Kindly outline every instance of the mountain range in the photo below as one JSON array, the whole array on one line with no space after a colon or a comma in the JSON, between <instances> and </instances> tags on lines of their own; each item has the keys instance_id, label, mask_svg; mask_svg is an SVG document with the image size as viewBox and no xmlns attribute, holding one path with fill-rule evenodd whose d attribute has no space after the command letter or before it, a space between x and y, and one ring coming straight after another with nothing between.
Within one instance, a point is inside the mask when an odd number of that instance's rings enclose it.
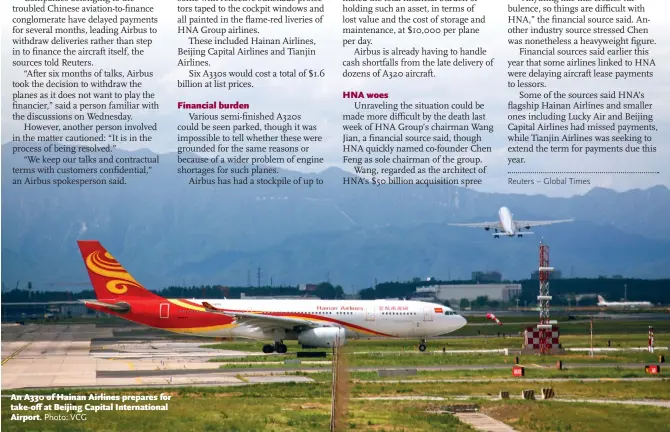
<instances>
[{"instance_id":1,"label":"mountain range","mask_svg":"<svg viewBox=\"0 0 670 432\"><path fill-rule=\"evenodd\" d=\"M76 244L76 239L98 239L138 280L151 288L186 284L257 285L259 267L261 284L292 285L329 280L342 285L346 291L372 286L373 282L431 276L442 279L469 278L472 271L500 270L507 279L527 278L538 265L538 243L542 238L550 247L551 265L563 271L563 275L586 277L617 274L632 277L670 277L670 190L663 186L620 192L596 187L584 195L562 198L516 194L489 194L455 186L394 185L390 186L343 185L342 177L352 175L334 167L312 175L279 169L277 176L320 178L324 184L309 186L235 185L188 185L189 175L178 174L177 154L162 154L148 174L126 175L127 184L98 186L12 185L12 167L21 163L6 144L2 148L2 281L10 287L32 281L34 289L74 289L88 280ZM575 222L534 229L536 236L494 239L489 231L447 226L449 222L496 221L498 207L508 206L520 220L575 218ZM118 150L117 155L153 155L148 149L130 152Z\"/></svg>"}]
</instances>

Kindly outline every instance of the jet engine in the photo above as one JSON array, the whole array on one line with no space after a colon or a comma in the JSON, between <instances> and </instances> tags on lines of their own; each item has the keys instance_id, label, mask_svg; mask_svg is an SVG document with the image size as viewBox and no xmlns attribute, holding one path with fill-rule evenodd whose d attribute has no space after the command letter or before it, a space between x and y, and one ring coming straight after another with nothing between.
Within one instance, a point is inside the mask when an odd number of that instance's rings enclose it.
<instances>
[{"instance_id":1,"label":"jet engine","mask_svg":"<svg viewBox=\"0 0 670 432\"><path fill-rule=\"evenodd\" d=\"M345 329L334 327L322 327L310 329L302 332L298 335L298 342L305 348L331 348L337 344L337 346L341 346L345 344Z\"/></svg>"}]
</instances>

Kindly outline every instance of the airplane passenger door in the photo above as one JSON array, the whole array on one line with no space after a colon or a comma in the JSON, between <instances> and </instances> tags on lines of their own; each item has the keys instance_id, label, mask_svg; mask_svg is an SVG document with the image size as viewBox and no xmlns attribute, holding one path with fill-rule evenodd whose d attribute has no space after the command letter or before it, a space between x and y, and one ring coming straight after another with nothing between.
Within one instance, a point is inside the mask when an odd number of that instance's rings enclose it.
<instances>
[{"instance_id":1,"label":"airplane passenger door","mask_svg":"<svg viewBox=\"0 0 670 432\"><path fill-rule=\"evenodd\" d=\"M433 313L434 311L430 308L424 308L424 321L433 321Z\"/></svg>"},{"instance_id":2,"label":"airplane passenger door","mask_svg":"<svg viewBox=\"0 0 670 432\"><path fill-rule=\"evenodd\" d=\"M372 307L368 307L366 310L366 321L375 321L375 309Z\"/></svg>"},{"instance_id":3,"label":"airplane passenger door","mask_svg":"<svg viewBox=\"0 0 670 432\"><path fill-rule=\"evenodd\" d=\"M160 306L160 318L169 318L169 303L161 303Z\"/></svg>"}]
</instances>

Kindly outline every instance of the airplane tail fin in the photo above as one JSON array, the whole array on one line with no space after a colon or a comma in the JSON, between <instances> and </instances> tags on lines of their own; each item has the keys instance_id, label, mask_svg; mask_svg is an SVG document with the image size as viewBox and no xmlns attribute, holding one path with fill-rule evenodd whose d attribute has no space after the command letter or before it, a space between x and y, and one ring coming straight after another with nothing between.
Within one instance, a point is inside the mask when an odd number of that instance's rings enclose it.
<instances>
[{"instance_id":1,"label":"airplane tail fin","mask_svg":"<svg viewBox=\"0 0 670 432\"><path fill-rule=\"evenodd\" d=\"M133 278L125 269L98 241L90 240L77 242L88 272L97 300L119 300L125 298L159 298L161 297L149 291Z\"/></svg>"},{"instance_id":2,"label":"airplane tail fin","mask_svg":"<svg viewBox=\"0 0 670 432\"><path fill-rule=\"evenodd\" d=\"M598 298L598 302L601 303L605 303L605 299L600 295L598 295L597 298Z\"/></svg>"}]
</instances>

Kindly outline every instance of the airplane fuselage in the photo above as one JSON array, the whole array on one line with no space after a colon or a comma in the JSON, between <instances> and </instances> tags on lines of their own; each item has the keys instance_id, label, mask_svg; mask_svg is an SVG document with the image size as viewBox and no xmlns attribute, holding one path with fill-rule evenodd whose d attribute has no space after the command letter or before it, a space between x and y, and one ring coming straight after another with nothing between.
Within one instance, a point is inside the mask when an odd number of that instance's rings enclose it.
<instances>
[{"instance_id":1,"label":"airplane fuselage","mask_svg":"<svg viewBox=\"0 0 670 432\"><path fill-rule=\"evenodd\" d=\"M623 308L647 307L654 306L649 302L599 302L598 305L600 307Z\"/></svg>"},{"instance_id":2,"label":"airplane fuselage","mask_svg":"<svg viewBox=\"0 0 670 432\"><path fill-rule=\"evenodd\" d=\"M503 231L502 234L509 236L516 236L516 227L513 220L513 216L510 210L506 207L500 207L498 214L501 226Z\"/></svg>"},{"instance_id":3,"label":"airplane fuselage","mask_svg":"<svg viewBox=\"0 0 670 432\"><path fill-rule=\"evenodd\" d=\"M137 323L174 332L209 337L237 337L261 340L277 338L275 333L270 334L252 326L238 325L232 317L206 311L203 302L225 311L258 313L262 315L300 319L307 321L335 324L345 329L347 338L426 338L442 335L457 330L466 324L466 320L448 308L439 304L414 301L392 300L290 300L280 299L258 300L184 299L124 299L131 309L127 312L111 311L105 307L87 303L89 308L112 314ZM298 340L297 332L288 331L279 338L285 340Z\"/></svg>"}]
</instances>

